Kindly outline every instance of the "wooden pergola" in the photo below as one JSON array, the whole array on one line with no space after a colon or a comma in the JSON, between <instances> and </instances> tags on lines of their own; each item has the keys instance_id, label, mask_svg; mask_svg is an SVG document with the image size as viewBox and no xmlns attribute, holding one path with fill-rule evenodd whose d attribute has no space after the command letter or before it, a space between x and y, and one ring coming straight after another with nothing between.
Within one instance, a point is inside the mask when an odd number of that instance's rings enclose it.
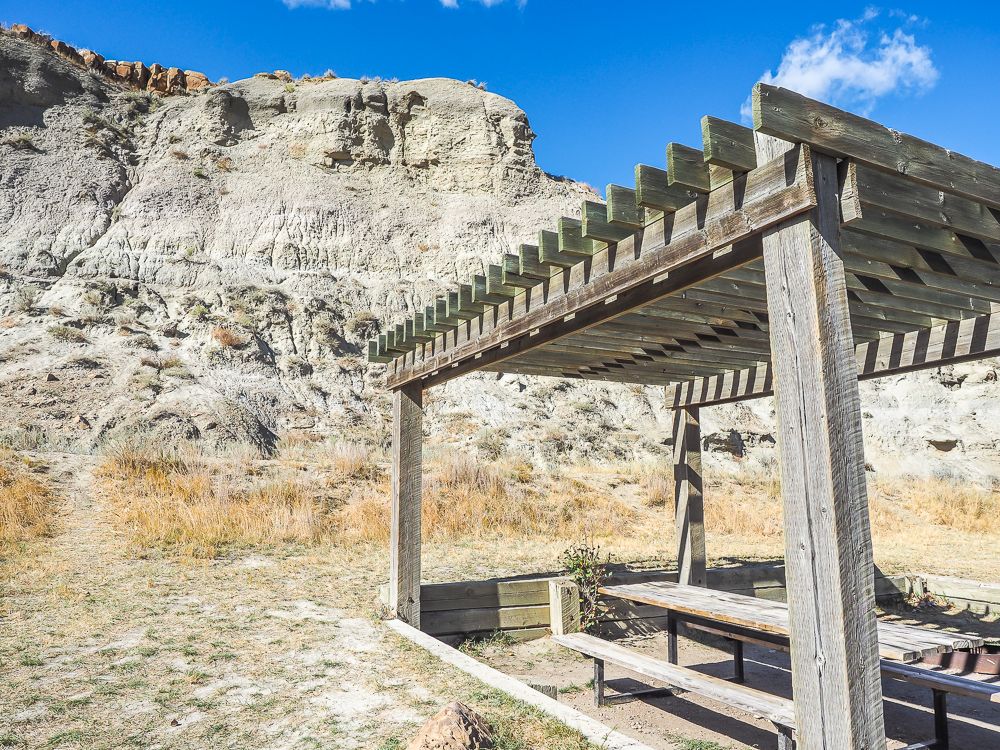
<instances>
[{"instance_id":1,"label":"wooden pergola","mask_svg":"<svg viewBox=\"0 0 1000 750\"><path fill-rule=\"evenodd\" d=\"M1000 354L1000 325L991 315L1000 299L1000 170L781 88L758 83L753 92L753 130L707 116L702 121L703 149L669 143L666 170L639 164L634 188L609 185L606 204L584 201L580 219L566 218L496 264L368 344L370 360L388 364L387 383L394 393L390 606L398 617L419 628L422 393L426 388L480 370L662 386L674 411L676 514L680 583L705 585L705 565L699 407L775 394L782 483L793 687L799 747L851 750L885 748L876 630L872 545L869 524L858 380Z\"/></svg>"}]
</instances>

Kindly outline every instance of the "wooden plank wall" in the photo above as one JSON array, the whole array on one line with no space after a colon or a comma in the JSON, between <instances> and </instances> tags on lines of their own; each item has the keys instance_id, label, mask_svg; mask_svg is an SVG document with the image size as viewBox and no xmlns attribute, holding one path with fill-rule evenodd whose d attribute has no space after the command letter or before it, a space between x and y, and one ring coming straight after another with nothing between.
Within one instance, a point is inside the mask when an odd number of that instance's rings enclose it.
<instances>
[{"instance_id":1,"label":"wooden plank wall","mask_svg":"<svg viewBox=\"0 0 1000 750\"><path fill-rule=\"evenodd\" d=\"M421 630L438 637L486 635L499 630L521 640L547 636L550 621L549 606L549 581L562 576L542 575L528 578L425 584L421 587ZM785 573L782 565L754 565L735 568L711 569L707 570L707 587L778 601L785 601ZM609 634L654 632L665 626L663 611L655 607L620 601L604 600L601 618L602 629ZM677 581L677 571L654 570L617 574L610 577L609 585L661 580ZM898 598L909 592L907 578L899 576L877 578L876 591L881 601Z\"/></svg>"}]
</instances>

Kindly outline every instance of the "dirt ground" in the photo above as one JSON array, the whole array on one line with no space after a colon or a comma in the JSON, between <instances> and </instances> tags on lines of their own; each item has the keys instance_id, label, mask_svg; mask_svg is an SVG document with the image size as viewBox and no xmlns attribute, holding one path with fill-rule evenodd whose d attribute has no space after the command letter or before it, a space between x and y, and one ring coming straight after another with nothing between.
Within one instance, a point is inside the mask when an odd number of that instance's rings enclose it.
<instances>
[{"instance_id":1,"label":"dirt ground","mask_svg":"<svg viewBox=\"0 0 1000 750\"><path fill-rule=\"evenodd\" d=\"M51 467L46 474L65 499L54 536L41 540L0 568L0 747L31 748L355 748L400 749L425 720L449 700L461 699L481 711L497 729L501 750L586 748L580 737L426 655L382 625L377 593L389 566L384 545L288 544L204 560L150 549L139 553L111 526L94 473L98 458L74 454L35 455L34 459ZM594 709L589 686L591 664L543 639L519 645L488 644L473 647L476 656L504 671L560 688L560 699L662 750L774 747L774 731L769 725L689 695ZM483 536L426 543L423 556L425 581L468 580L556 569L566 541L538 537L519 540ZM876 561L885 572L921 570L996 579L1000 556L983 538L931 527L923 534L876 538ZM895 746L928 738L932 726L928 695L897 683L886 687L886 726ZM953 748L1000 748L1000 706L953 699ZM642 509L642 533L618 535L607 549L619 561L670 564L671 535L654 533L666 508ZM712 565L781 557L780 537L754 538L708 532ZM786 656L748 646L748 684L787 695L790 687ZM731 668L728 655L718 647L682 640L681 661L726 676ZM963 615L921 612L952 627L1000 636L998 624ZM666 649L661 635L629 644L658 654ZM638 509L634 485L619 485L617 494ZM612 688L629 689L622 674L608 668Z\"/></svg>"},{"instance_id":2,"label":"dirt ground","mask_svg":"<svg viewBox=\"0 0 1000 750\"><path fill-rule=\"evenodd\" d=\"M380 748L401 748L423 722L450 700L464 700L484 714L509 748L585 748L574 733L515 704L400 638L381 623L375 593L388 565L382 550L373 548L291 550L204 561L158 556L136 559L102 516L101 500L90 492L93 458L68 454L41 457L57 468L50 475L67 496L58 534L4 570L0 600L0 747L29 748Z\"/></svg>"}]
</instances>

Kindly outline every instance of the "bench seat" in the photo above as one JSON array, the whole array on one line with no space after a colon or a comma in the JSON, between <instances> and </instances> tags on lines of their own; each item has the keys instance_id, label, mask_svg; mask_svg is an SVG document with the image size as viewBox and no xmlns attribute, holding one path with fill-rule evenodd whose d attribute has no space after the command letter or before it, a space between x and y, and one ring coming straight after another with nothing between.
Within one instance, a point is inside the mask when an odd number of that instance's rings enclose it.
<instances>
[{"instance_id":1,"label":"bench seat","mask_svg":"<svg viewBox=\"0 0 1000 750\"><path fill-rule=\"evenodd\" d=\"M630 649L585 633L574 633L554 636L553 640L563 646L596 659L615 664L636 673L684 690L695 693L769 721L794 731L795 725L793 702L789 699L767 693L638 653Z\"/></svg>"}]
</instances>

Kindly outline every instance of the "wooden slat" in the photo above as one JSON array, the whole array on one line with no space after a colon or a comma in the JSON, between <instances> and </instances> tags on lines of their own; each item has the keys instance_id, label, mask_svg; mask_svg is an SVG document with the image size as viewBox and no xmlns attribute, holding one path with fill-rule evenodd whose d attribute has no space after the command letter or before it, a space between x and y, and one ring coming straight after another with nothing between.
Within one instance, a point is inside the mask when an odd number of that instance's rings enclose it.
<instances>
[{"instance_id":1,"label":"wooden slat","mask_svg":"<svg viewBox=\"0 0 1000 750\"><path fill-rule=\"evenodd\" d=\"M669 143L667 149L667 177L668 185L690 190L701 193L708 193L711 189L709 165L704 161L704 153L700 150L677 143Z\"/></svg>"},{"instance_id":2,"label":"wooden slat","mask_svg":"<svg viewBox=\"0 0 1000 750\"><path fill-rule=\"evenodd\" d=\"M635 190L612 184L609 184L606 189L607 202L606 207L608 220L611 224L623 227L632 231L642 228L645 222L645 213L643 209L637 202Z\"/></svg>"},{"instance_id":3,"label":"wooden slat","mask_svg":"<svg viewBox=\"0 0 1000 750\"><path fill-rule=\"evenodd\" d=\"M582 234L583 238L611 243L615 243L633 235L634 228L610 223L607 207L603 204L594 201L584 200L581 209L582 223Z\"/></svg>"},{"instance_id":4,"label":"wooden slat","mask_svg":"<svg viewBox=\"0 0 1000 750\"><path fill-rule=\"evenodd\" d=\"M752 93L752 107L755 130L793 142L811 143L819 151L842 157L849 156L890 171L905 174L909 178L932 187L1000 208L1000 172L997 168L820 102L815 101L789 90L758 82Z\"/></svg>"},{"instance_id":5,"label":"wooden slat","mask_svg":"<svg viewBox=\"0 0 1000 750\"><path fill-rule=\"evenodd\" d=\"M837 165L833 157L814 155L817 208L763 233L767 295L773 358L784 517L793 688L799 741L803 747L845 750L868 750L885 746L874 595L872 546L866 488L860 402L853 358L854 348L844 270L838 256L840 224Z\"/></svg>"},{"instance_id":6,"label":"wooden slat","mask_svg":"<svg viewBox=\"0 0 1000 750\"><path fill-rule=\"evenodd\" d=\"M943 191L939 188L927 186L897 174L889 174L880 169L849 159L840 165L841 197L842 213L845 220L862 217L867 209L875 208L943 227L989 242L1000 242L1000 214L982 203Z\"/></svg>"},{"instance_id":7,"label":"wooden slat","mask_svg":"<svg viewBox=\"0 0 1000 750\"><path fill-rule=\"evenodd\" d=\"M702 131L704 160L710 164L724 167L737 172L745 172L756 168L757 164L753 132L750 128L709 116L704 116L701 121Z\"/></svg>"},{"instance_id":8,"label":"wooden slat","mask_svg":"<svg viewBox=\"0 0 1000 750\"><path fill-rule=\"evenodd\" d=\"M601 249L602 243L583 236L582 221L563 217L558 220L558 246L561 253L578 257L582 259L589 258Z\"/></svg>"},{"instance_id":9,"label":"wooden slat","mask_svg":"<svg viewBox=\"0 0 1000 750\"><path fill-rule=\"evenodd\" d=\"M455 344L444 350L445 341L435 342L433 355L418 362L410 358L399 360L387 379L390 388L416 378L431 378L437 383L465 372L459 365L476 356L475 369L612 318L706 278L747 262L756 256L756 243L750 237L770 224L807 209L815 203L810 178L811 164L806 150L791 153L740 178L703 199L651 224L613 247L601 250L589 262L559 272L548 285L534 287L518 295L509 308L498 308L494 319L487 315L471 324L468 334L458 330Z\"/></svg>"},{"instance_id":10,"label":"wooden slat","mask_svg":"<svg viewBox=\"0 0 1000 750\"><path fill-rule=\"evenodd\" d=\"M565 647L625 668L636 673L670 685L699 694L728 706L791 728L796 727L792 701L719 678L703 674L687 668L650 657L617 644L583 633L575 633L559 636L553 636L552 640Z\"/></svg>"},{"instance_id":11,"label":"wooden slat","mask_svg":"<svg viewBox=\"0 0 1000 750\"><path fill-rule=\"evenodd\" d=\"M946 323L932 328L911 331L855 346L855 356L859 379L868 379L990 356L1000 355L1000 316L988 315ZM672 387L667 393L667 406L719 404L771 395L773 387L770 365L715 375L703 381L693 381Z\"/></svg>"},{"instance_id":12,"label":"wooden slat","mask_svg":"<svg viewBox=\"0 0 1000 750\"><path fill-rule=\"evenodd\" d=\"M544 264L566 268L571 267L582 260L579 256L575 256L565 253L559 252L559 236L557 232L545 230L540 230L538 236L538 244L539 262Z\"/></svg>"},{"instance_id":13,"label":"wooden slat","mask_svg":"<svg viewBox=\"0 0 1000 750\"><path fill-rule=\"evenodd\" d=\"M635 168L636 192L636 200L639 205L648 208L669 212L673 212L694 201L697 194L679 185L671 186L668 182L668 171L651 166L639 164Z\"/></svg>"},{"instance_id":14,"label":"wooden slat","mask_svg":"<svg viewBox=\"0 0 1000 750\"><path fill-rule=\"evenodd\" d=\"M550 619L549 603L542 605L495 608L461 609L434 611L424 611L421 629L428 634L435 635L481 631L489 632L517 628L530 628L548 626Z\"/></svg>"}]
</instances>

